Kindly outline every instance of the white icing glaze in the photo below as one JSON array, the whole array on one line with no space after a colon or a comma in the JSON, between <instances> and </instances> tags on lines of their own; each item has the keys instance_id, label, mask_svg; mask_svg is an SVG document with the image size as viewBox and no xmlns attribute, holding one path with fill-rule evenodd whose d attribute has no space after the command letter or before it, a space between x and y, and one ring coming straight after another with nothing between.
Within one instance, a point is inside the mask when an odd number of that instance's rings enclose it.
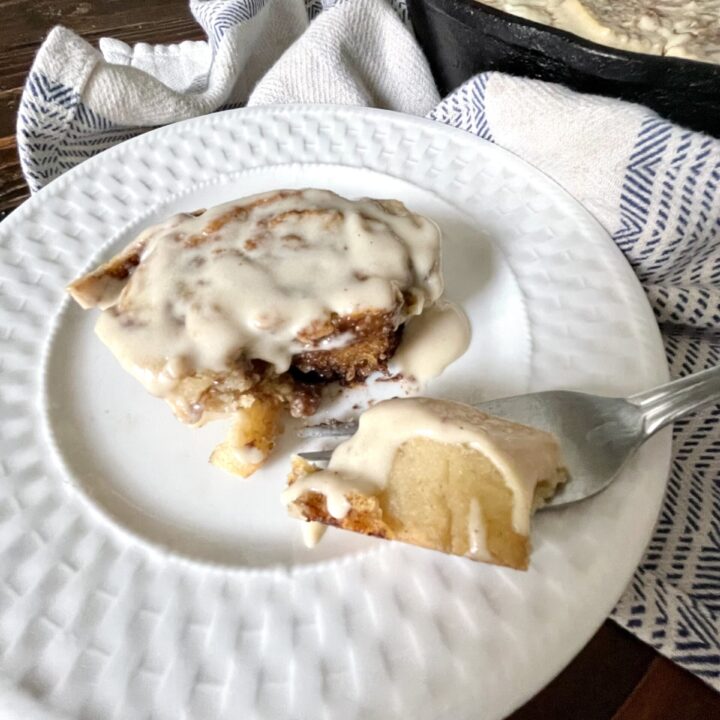
<instances>
[{"instance_id":1,"label":"white icing glaze","mask_svg":"<svg viewBox=\"0 0 720 720\"><path fill-rule=\"evenodd\" d=\"M281 496L283 504L287 505L295 500L306 491L312 491L324 495L326 499L327 512L336 519L343 519L352 507L346 496L352 492L358 492L362 486L366 493L371 494L377 492L377 487L365 484L358 478L345 475L328 469L304 476L285 489Z\"/></svg>"},{"instance_id":2,"label":"white icing glaze","mask_svg":"<svg viewBox=\"0 0 720 720\"><path fill-rule=\"evenodd\" d=\"M233 454L236 458L238 462L244 465L249 464L260 464L265 459L266 455L259 449L253 446L245 445L245 446L233 448Z\"/></svg>"},{"instance_id":3,"label":"white icing glaze","mask_svg":"<svg viewBox=\"0 0 720 720\"><path fill-rule=\"evenodd\" d=\"M327 528L323 523L312 521L302 523L302 535L304 544L307 548L311 548L315 547L324 535Z\"/></svg>"},{"instance_id":4,"label":"white icing glaze","mask_svg":"<svg viewBox=\"0 0 720 720\"><path fill-rule=\"evenodd\" d=\"M393 358L391 365L392 369L423 384L429 380L440 375L445 368L461 356L468 349L471 333L469 322L462 309L452 303L441 300L418 316L411 318L405 326L401 343Z\"/></svg>"},{"instance_id":5,"label":"white icing glaze","mask_svg":"<svg viewBox=\"0 0 720 720\"><path fill-rule=\"evenodd\" d=\"M169 399L180 379L196 371L221 373L236 367L242 358L265 360L279 373L289 370L292 356L303 351L340 347L353 341L353 333L334 333L330 317L347 316L371 310L390 313L396 327L437 299L443 291L439 263L440 231L432 221L410 212L398 201L348 200L324 189L266 193L214 207L197 216L181 214L144 231L119 258L141 249L140 262L123 282L105 276L96 281L94 298L70 289L82 304L101 304L104 309L95 329L123 365L153 393Z\"/></svg>"},{"instance_id":6,"label":"white icing glaze","mask_svg":"<svg viewBox=\"0 0 720 720\"><path fill-rule=\"evenodd\" d=\"M485 4L526 19L565 30L600 44L626 50L651 54L681 57L716 63L720 62L720 0L478 0Z\"/></svg>"},{"instance_id":7,"label":"white icing glaze","mask_svg":"<svg viewBox=\"0 0 720 720\"><path fill-rule=\"evenodd\" d=\"M527 536L535 488L539 481L552 479L561 465L558 443L552 434L489 415L465 404L427 398L396 398L379 403L360 415L358 430L353 437L338 446L333 453L327 469L302 477L286 489L282 499L288 504L310 489L326 496L329 514L340 520L351 509L346 497L353 490L365 495L378 494L386 485L396 453L405 442L416 437L424 437L444 443L466 445L484 454L496 467L513 494L513 527L519 533Z\"/></svg>"},{"instance_id":8,"label":"white icing glaze","mask_svg":"<svg viewBox=\"0 0 720 720\"><path fill-rule=\"evenodd\" d=\"M476 560L491 561L492 557L487 546L487 530L479 503L476 498L471 498L468 519L468 530L469 546L468 556Z\"/></svg>"}]
</instances>

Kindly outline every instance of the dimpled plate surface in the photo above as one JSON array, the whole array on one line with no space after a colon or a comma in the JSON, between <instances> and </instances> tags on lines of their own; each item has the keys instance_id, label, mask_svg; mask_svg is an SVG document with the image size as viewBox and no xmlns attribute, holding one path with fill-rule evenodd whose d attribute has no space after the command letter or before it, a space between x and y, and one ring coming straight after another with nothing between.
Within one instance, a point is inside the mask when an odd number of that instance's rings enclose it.
<instances>
[{"instance_id":1,"label":"dimpled plate surface","mask_svg":"<svg viewBox=\"0 0 720 720\"><path fill-rule=\"evenodd\" d=\"M235 528L202 546L203 519L194 527L169 524L162 537L153 536L152 498L135 509L146 523L134 526L100 489L112 463L81 476L76 464L96 427L106 434L107 459L118 446L130 472L141 467L128 439L145 411L118 420L101 401L121 379L81 387L93 351L92 324L63 299L63 286L103 251L117 250L143 223L179 208L190 209L243 187L297 185L305 177L352 195L376 195L374 183L447 216L445 223L477 223L500 275L507 271L501 295L480 308L517 317L499 331L462 296L476 334L488 328L478 361L492 382L486 393L564 388L619 395L666 380L667 372L657 327L638 282L602 227L558 186L514 156L476 138L429 121L368 109L294 106L231 111L160 129L117 147L65 174L0 224L0 702L4 717L144 720L443 718L502 718L547 683L588 640L622 593L648 540L662 497L669 461L669 434L654 437L608 491L581 505L537 516L531 570L519 573L372 539L356 544L334 535L318 561L298 550L285 551L279 510L268 510L268 542L275 550L263 556L264 524L253 526L260 542L244 554L230 555ZM484 380L450 368L437 393L464 396ZM144 395L129 384L124 402L143 408ZM450 258L448 290L462 274L457 254ZM492 361L494 342L507 375L506 387ZM175 423L166 412L156 424L160 434ZM250 521L249 509L238 506L238 527ZM156 468L159 483L176 468ZM202 492L190 500L203 506Z\"/></svg>"}]
</instances>

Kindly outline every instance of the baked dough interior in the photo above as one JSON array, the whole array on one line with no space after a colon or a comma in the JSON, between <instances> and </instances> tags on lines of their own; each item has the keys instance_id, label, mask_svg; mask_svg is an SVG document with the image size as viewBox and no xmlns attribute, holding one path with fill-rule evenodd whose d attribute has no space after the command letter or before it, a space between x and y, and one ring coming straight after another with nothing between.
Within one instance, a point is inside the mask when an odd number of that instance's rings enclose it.
<instances>
[{"instance_id":1,"label":"baked dough interior","mask_svg":"<svg viewBox=\"0 0 720 720\"><path fill-rule=\"evenodd\" d=\"M477 560L522 569L528 566L530 551L530 518L535 509L551 496L566 479L556 438L548 433L487 415L467 405L423 398L408 398L381 402L362 415L357 434L336 449L327 470L322 470L299 458L295 458L284 498L292 516L383 538L397 540Z\"/></svg>"}]
</instances>

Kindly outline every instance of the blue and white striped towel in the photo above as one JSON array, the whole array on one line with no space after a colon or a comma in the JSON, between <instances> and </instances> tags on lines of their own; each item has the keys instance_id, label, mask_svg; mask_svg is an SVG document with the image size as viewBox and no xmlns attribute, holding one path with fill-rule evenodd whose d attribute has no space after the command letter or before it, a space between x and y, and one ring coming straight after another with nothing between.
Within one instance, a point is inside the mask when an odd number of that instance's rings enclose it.
<instances>
[{"instance_id":1,"label":"blue and white striped towel","mask_svg":"<svg viewBox=\"0 0 720 720\"><path fill-rule=\"evenodd\" d=\"M148 128L233 105L281 102L330 102L380 106L430 117L476 134L513 151L558 181L598 218L628 258L647 292L662 330L672 375L679 376L720 364L720 141L679 128L641 107L592 96L582 96L558 86L492 73L477 76L440 103L426 63L407 26L404 0L190 0L190 8L208 36L208 42L163 46L137 45L132 48L116 40L101 40L99 52L66 29L54 29L41 49L27 81L18 120L18 139L24 171L33 191L94 153ZM662 512L647 554L613 615L617 622L720 690L720 405L676 422L672 471Z\"/></svg>"}]
</instances>

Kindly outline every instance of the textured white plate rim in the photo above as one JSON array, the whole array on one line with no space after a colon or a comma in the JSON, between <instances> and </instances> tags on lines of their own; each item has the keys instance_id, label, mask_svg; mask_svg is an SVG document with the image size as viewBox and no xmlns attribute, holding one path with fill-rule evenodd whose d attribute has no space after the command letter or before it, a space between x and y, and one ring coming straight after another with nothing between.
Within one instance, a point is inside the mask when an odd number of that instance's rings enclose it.
<instances>
[{"instance_id":1,"label":"textured white plate rim","mask_svg":"<svg viewBox=\"0 0 720 720\"><path fill-rule=\"evenodd\" d=\"M71 171L51 184L39 193L32 202L36 204L51 196L66 184L72 182L76 176L87 173L91 173L102 163L115 155L120 155L121 150L117 148L112 148ZM330 114L355 114L359 113L384 115L401 123L413 122L432 126L434 133L467 134L439 125L433 121L416 118L407 118L399 114L387 111L365 110L352 108L328 106L322 110ZM222 117L240 112L247 114L280 114L316 110L311 106L287 106L282 108L274 107L238 111L233 110L204 118L186 121L178 125L202 124L197 120L201 120L203 125L207 124L211 126L222 122ZM557 663L558 667L552 668L549 674L544 672L545 676L536 688L528 688L528 692L515 703L515 707L536 692L538 688L553 678L557 671L567 663L587 640L589 636L578 639L577 646L571 655L563 662ZM13 224L22 222L25 214L30 212L32 203L28 203L12 214L3 224ZM135 144L150 143L156 134L166 132L167 128L161 128L127 142ZM532 168L519 158L515 158L516 162L524 164L527 171L543 177L544 181L555 185L565 196L567 192L534 168ZM46 356L51 340L48 336L41 353L42 358L40 372L44 373L46 362ZM577 211L585 216L585 222L589 221L600 227L596 220L589 215L586 211L578 206ZM606 613L611 609L617 598L607 598L605 603ZM669 468L669 433L665 433L665 447ZM626 269L626 274L636 281L633 274L623 257L623 264ZM656 510L658 510L662 499L662 493L658 493L655 499ZM509 154L496 146L490 145L493 153ZM646 301L646 314L652 319L652 314ZM641 558L641 550L634 559L635 563ZM617 256L622 257L620 251L613 245ZM217 570L224 572L225 568L221 566ZM659 333L655 327L656 334L659 343ZM602 616L598 621L597 626L603 621ZM631 570L627 580L633 575ZM482 142L474 138L473 142ZM207 569L208 565L202 564ZM508 712L513 708L507 708ZM215 182L222 180L218 178ZM654 512L653 517L658 513ZM243 572L253 572L247 570Z\"/></svg>"}]
</instances>

